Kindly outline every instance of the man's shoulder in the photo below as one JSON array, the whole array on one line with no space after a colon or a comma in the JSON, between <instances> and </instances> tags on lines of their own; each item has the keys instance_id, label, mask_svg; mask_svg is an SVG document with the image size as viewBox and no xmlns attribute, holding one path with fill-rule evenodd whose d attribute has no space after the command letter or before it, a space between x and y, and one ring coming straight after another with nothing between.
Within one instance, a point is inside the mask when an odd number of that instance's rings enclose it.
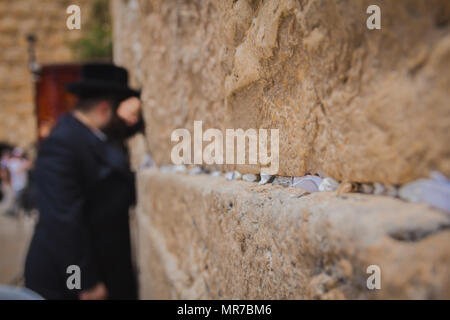
<instances>
[{"instance_id":1,"label":"man's shoulder","mask_svg":"<svg viewBox=\"0 0 450 320\"><path fill-rule=\"evenodd\" d=\"M87 129L82 126L72 115L68 114L60 118L58 122L50 134L45 140L42 146L43 148L51 146L57 146L63 148L73 149L74 151L78 151L88 144L89 139L91 138Z\"/></svg>"},{"instance_id":2,"label":"man's shoulder","mask_svg":"<svg viewBox=\"0 0 450 320\"><path fill-rule=\"evenodd\" d=\"M50 134L48 138L51 140L70 143L72 144L82 142L90 138L88 129L83 126L75 117L70 114L66 114L60 118L57 124Z\"/></svg>"}]
</instances>

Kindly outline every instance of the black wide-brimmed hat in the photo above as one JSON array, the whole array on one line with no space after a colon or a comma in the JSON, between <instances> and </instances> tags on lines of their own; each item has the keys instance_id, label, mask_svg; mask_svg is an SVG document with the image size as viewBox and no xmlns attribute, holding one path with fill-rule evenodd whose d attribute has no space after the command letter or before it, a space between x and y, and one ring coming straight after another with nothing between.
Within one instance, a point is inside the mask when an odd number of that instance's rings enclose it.
<instances>
[{"instance_id":1,"label":"black wide-brimmed hat","mask_svg":"<svg viewBox=\"0 0 450 320\"><path fill-rule=\"evenodd\" d=\"M128 74L127 70L110 63L90 63L88 64L84 64L81 69L81 77L80 81L68 84L66 89L70 92L82 98L91 98L105 96L111 96L123 99L134 96L139 97L141 92L131 89L128 85Z\"/></svg>"}]
</instances>

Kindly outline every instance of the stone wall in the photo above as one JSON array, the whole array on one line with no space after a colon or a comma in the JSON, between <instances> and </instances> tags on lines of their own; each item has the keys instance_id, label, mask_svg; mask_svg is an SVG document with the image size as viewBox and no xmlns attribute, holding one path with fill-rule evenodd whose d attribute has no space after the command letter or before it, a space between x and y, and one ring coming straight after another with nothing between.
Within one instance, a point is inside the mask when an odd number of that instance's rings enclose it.
<instances>
[{"instance_id":1,"label":"stone wall","mask_svg":"<svg viewBox=\"0 0 450 320\"><path fill-rule=\"evenodd\" d=\"M72 52L69 47L70 42L80 37L82 31L74 30L69 31L66 26L66 8L71 4L78 4L81 9L81 15L82 21L89 9L87 0L70 1L66 0L44 0L40 1L26 0L1 0L0 5L0 55L0 142L5 142L23 147L28 147L34 143L37 135L34 108L34 94L31 75L28 69L28 53L26 37L27 33L34 33L37 37L36 51L38 63L43 64L50 63L69 62L73 60Z\"/></svg>"},{"instance_id":2,"label":"stone wall","mask_svg":"<svg viewBox=\"0 0 450 320\"><path fill-rule=\"evenodd\" d=\"M272 0L177 1L173 0L113 0L115 61L130 70L133 86L142 88L147 146L138 138L131 143L134 157L149 150L158 165L171 164L171 132L177 128L193 129L193 120L203 120L203 128L280 128L280 176L301 176L307 173L319 173L342 181L402 184L427 175L434 169L450 176L450 99L450 3L445 0L376 1L362 0ZM153 169L138 172L138 252L141 292L143 298L449 298L449 216L426 206L387 197L329 192L308 195L299 189L227 180L221 177L166 173ZM366 7L377 3L382 9L382 30L366 29ZM366 288L367 267L373 264L380 266L382 273L382 290L371 291ZM259 173L260 167L236 166L239 171ZM233 166L222 166L222 172Z\"/></svg>"},{"instance_id":3,"label":"stone wall","mask_svg":"<svg viewBox=\"0 0 450 320\"><path fill-rule=\"evenodd\" d=\"M147 170L139 174L139 200L138 213L139 235L138 252L140 272L141 298L148 299L366 299L450 299L450 230L450 218L444 213L432 210L421 204L412 204L390 198L355 194L339 196L334 193L319 193L308 195L301 189L264 186L242 181L227 181L224 177L197 176L163 173L156 170ZM367 267L371 265L378 265L381 271L381 290L368 290L366 284L368 276Z\"/></svg>"},{"instance_id":4,"label":"stone wall","mask_svg":"<svg viewBox=\"0 0 450 320\"><path fill-rule=\"evenodd\" d=\"M364 182L403 183L429 174L430 170L437 170L450 175L450 102L447 95L450 85L450 37L449 33L450 3L445 0L378 1L382 11L382 30L368 30L366 26L366 9L373 1L310 0L238 1L139 1L115 1L116 61L133 72L134 85L142 85L148 142L157 164L170 164L170 135L175 128L192 128L194 120L204 120L204 128L280 128L280 175L300 176L308 172L319 172L337 179ZM241 171L260 172L257 167L244 166Z\"/></svg>"}]
</instances>

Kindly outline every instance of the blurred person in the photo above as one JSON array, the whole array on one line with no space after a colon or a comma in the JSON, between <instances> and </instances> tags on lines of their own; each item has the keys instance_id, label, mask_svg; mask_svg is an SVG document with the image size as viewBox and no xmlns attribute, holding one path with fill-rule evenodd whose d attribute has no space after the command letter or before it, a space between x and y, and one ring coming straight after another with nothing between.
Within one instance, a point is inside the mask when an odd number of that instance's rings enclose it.
<instances>
[{"instance_id":1,"label":"blurred person","mask_svg":"<svg viewBox=\"0 0 450 320\"><path fill-rule=\"evenodd\" d=\"M8 211L5 206L7 206L6 203L9 203L8 198L9 200L10 190L12 193L12 188L10 184L10 174L8 169L7 169L7 165L11 155L12 148L8 145L4 143L0 143L1 154L0 165L0 201L2 202L1 207L1 213Z\"/></svg>"},{"instance_id":2,"label":"blurred person","mask_svg":"<svg viewBox=\"0 0 450 320\"><path fill-rule=\"evenodd\" d=\"M14 207L12 211L14 214L18 214L22 211L23 207L24 193L28 185L28 174L31 167L31 162L26 158L22 149L17 147L12 150L12 153L6 155L2 162L4 166L8 168L10 175L10 183L14 194L13 199Z\"/></svg>"},{"instance_id":3,"label":"blurred person","mask_svg":"<svg viewBox=\"0 0 450 320\"><path fill-rule=\"evenodd\" d=\"M0 205L1 213L9 215L14 215L15 194L11 182L11 176L9 170L5 165L1 164L0 167L0 175L1 189L2 197Z\"/></svg>"},{"instance_id":4,"label":"blurred person","mask_svg":"<svg viewBox=\"0 0 450 320\"><path fill-rule=\"evenodd\" d=\"M31 162L25 158L22 149L18 148L14 148L11 154L11 157L6 161L6 165L11 173L11 183L17 199L19 199L22 191L24 190L27 185L27 177L28 171L31 166Z\"/></svg>"},{"instance_id":5,"label":"blurred person","mask_svg":"<svg viewBox=\"0 0 450 320\"><path fill-rule=\"evenodd\" d=\"M0 164L4 166L7 166L9 161L11 157L11 151L9 149L5 149L2 151L1 160Z\"/></svg>"},{"instance_id":6,"label":"blurred person","mask_svg":"<svg viewBox=\"0 0 450 320\"><path fill-rule=\"evenodd\" d=\"M30 166L27 171L27 183L25 188L20 192L20 197L17 201L18 205L22 211L26 214L32 214L33 212L37 212L35 189L33 164L30 160Z\"/></svg>"},{"instance_id":7,"label":"blurred person","mask_svg":"<svg viewBox=\"0 0 450 320\"><path fill-rule=\"evenodd\" d=\"M110 299L137 299L136 277L132 263L128 210L135 202L135 178L130 169L123 142L125 138L143 128L140 108L139 93L129 88L127 70L110 64L87 64L82 67L81 81L68 85L68 90L80 98L74 112L62 117L40 148L35 167L37 203L40 215L26 260L25 271L25 285L47 299L79 299L83 300ZM81 269L81 289L68 290L67 281L68 277L67 268L73 264Z\"/></svg>"}]
</instances>

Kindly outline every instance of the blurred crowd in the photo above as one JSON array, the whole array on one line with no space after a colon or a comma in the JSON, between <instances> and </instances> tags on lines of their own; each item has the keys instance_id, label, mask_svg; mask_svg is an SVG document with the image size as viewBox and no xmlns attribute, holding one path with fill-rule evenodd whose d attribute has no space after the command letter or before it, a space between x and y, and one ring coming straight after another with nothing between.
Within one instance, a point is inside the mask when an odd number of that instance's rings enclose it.
<instances>
[{"instance_id":1,"label":"blurred crowd","mask_svg":"<svg viewBox=\"0 0 450 320\"><path fill-rule=\"evenodd\" d=\"M32 163L21 148L2 145L1 151L0 172L0 214L4 215L17 216L25 213L29 213L34 207L33 195L31 183L32 177L31 171L32 167Z\"/></svg>"}]
</instances>

